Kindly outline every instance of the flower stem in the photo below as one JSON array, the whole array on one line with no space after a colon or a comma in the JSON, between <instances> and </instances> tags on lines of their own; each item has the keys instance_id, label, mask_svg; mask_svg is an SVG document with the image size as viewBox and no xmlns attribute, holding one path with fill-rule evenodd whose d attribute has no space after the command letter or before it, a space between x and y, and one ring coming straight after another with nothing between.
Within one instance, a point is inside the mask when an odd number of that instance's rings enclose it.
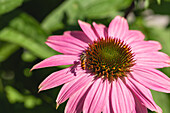
<instances>
[{"instance_id":1,"label":"flower stem","mask_svg":"<svg viewBox=\"0 0 170 113\"><path fill-rule=\"evenodd\" d=\"M135 5L135 0L133 0L131 4L127 9L124 15L125 18L127 18L128 14L134 9Z\"/></svg>"}]
</instances>

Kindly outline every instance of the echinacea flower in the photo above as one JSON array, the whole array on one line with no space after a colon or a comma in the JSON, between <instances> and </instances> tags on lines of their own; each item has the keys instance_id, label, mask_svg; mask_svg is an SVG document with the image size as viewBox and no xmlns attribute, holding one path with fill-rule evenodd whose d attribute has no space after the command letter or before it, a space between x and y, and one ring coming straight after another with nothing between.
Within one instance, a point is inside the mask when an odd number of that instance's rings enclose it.
<instances>
[{"instance_id":1,"label":"echinacea flower","mask_svg":"<svg viewBox=\"0 0 170 113\"><path fill-rule=\"evenodd\" d=\"M147 108L158 113L162 113L161 109L154 101L151 94L150 89L166 93L170 93L170 79L165 74L160 71L156 70L156 68L170 67L170 57L164 53L158 51L161 47L160 43L155 41L144 41L144 35L140 31L134 30L129 30L128 24L126 19L117 15L111 22L108 28L101 24L93 23L93 27L89 24L79 20L78 22L80 26L83 31L67 31L62 35L50 36L47 41L46 44L50 47L59 52L63 53L63 55L56 55L46 59L39 63L35 65L32 69L63 65L68 65L73 64L71 67L55 72L50 75L41 83L39 87L39 91L46 90L64 84L57 98L57 107L62 103L69 99L65 109L65 113L112 113L147 113Z\"/></svg>"}]
</instances>

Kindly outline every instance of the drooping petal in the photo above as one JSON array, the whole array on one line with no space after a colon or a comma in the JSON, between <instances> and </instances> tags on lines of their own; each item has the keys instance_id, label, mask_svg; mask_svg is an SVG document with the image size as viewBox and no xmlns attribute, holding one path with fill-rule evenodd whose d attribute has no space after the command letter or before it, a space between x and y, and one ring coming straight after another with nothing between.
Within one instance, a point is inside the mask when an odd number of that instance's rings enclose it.
<instances>
[{"instance_id":1,"label":"drooping petal","mask_svg":"<svg viewBox=\"0 0 170 113\"><path fill-rule=\"evenodd\" d=\"M84 22L80 20L78 20L78 22L81 28L86 35L93 41L97 41L98 38L95 33L92 27L89 23Z\"/></svg>"},{"instance_id":2,"label":"drooping petal","mask_svg":"<svg viewBox=\"0 0 170 113\"><path fill-rule=\"evenodd\" d=\"M155 69L152 69L140 67L134 67L136 68L132 70L134 71L130 73L132 73L132 78L133 78L137 81L139 82L146 87L150 89L163 92L170 93L170 78L168 77L163 73L162 72Z\"/></svg>"},{"instance_id":3,"label":"drooping petal","mask_svg":"<svg viewBox=\"0 0 170 113\"><path fill-rule=\"evenodd\" d=\"M153 68L158 68L169 67L170 65L170 58L167 54L160 52L152 52L148 53L144 53L136 54L135 57L136 61L136 65L141 66Z\"/></svg>"},{"instance_id":4,"label":"drooping petal","mask_svg":"<svg viewBox=\"0 0 170 113\"><path fill-rule=\"evenodd\" d=\"M128 44L132 42L141 41L143 41L145 37L142 32L135 30L130 30L126 33L128 34L124 37L123 37L122 41L123 40Z\"/></svg>"},{"instance_id":5,"label":"drooping petal","mask_svg":"<svg viewBox=\"0 0 170 113\"><path fill-rule=\"evenodd\" d=\"M113 109L115 113L132 113L135 109L135 103L134 98L131 92L130 91L125 85L119 77L117 80L118 81L113 81L112 86L112 90L111 94L112 92L111 98Z\"/></svg>"},{"instance_id":6,"label":"drooping petal","mask_svg":"<svg viewBox=\"0 0 170 113\"><path fill-rule=\"evenodd\" d=\"M66 31L65 33L64 31L64 36L71 36L76 38L86 43L92 43L92 40L89 39L84 32L80 31Z\"/></svg>"},{"instance_id":7,"label":"drooping petal","mask_svg":"<svg viewBox=\"0 0 170 113\"><path fill-rule=\"evenodd\" d=\"M68 98L80 89L91 82L93 78L94 77L87 75L89 74L83 73L77 73L80 74L76 79L64 85L60 91L59 95L58 93L57 101L56 99L57 104L60 104L67 100Z\"/></svg>"},{"instance_id":8,"label":"drooping petal","mask_svg":"<svg viewBox=\"0 0 170 113\"><path fill-rule=\"evenodd\" d=\"M53 73L48 76L39 86L39 91L45 90L56 87L63 84L73 80L79 75L75 74L77 73L71 70L73 69L70 67L69 68L63 69L59 71Z\"/></svg>"},{"instance_id":9,"label":"drooping petal","mask_svg":"<svg viewBox=\"0 0 170 113\"><path fill-rule=\"evenodd\" d=\"M107 83L108 81L107 80L103 81L100 77L97 81L96 79L93 84L86 97L83 108L83 113L100 113L103 109L104 106L106 102L106 96L108 91L107 88L108 83Z\"/></svg>"},{"instance_id":10,"label":"drooping petal","mask_svg":"<svg viewBox=\"0 0 170 113\"><path fill-rule=\"evenodd\" d=\"M33 66L34 67L30 70L37 69L47 67L58 66L63 65L67 65L74 64L75 61L79 59L79 57L74 55L55 55L53 56L48 58Z\"/></svg>"},{"instance_id":11,"label":"drooping petal","mask_svg":"<svg viewBox=\"0 0 170 113\"><path fill-rule=\"evenodd\" d=\"M160 43L156 41L139 41L137 42L131 43L130 45L132 48L133 52L138 53L155 52L157 52L157 51L162 49L162 47Z\"/></svg>"},{"instance_id":12,"label":"drooping petal","mask_svg":"<svg viewBox=\"0 0 170 113\"><path fill-rule=\"evenodd\" d=\"M111 22L109 25L108 30L108 36L110 37L123 39L124 35L125 37L127 33L129 28L128 25L127 20L125 18L118 16L116 16Z\"/></svg>"},{"instance_id":13,"label":"drooping petal","mask_svg":"<svg viewBox=\"0 0 170 113\"><path fill-rule=\"evenodd\" d=\"M155 111L159 113L163 113L162 112L161 108L157 105L156 104L153 99L152 96L152 95L149 89L148 89L142 85L131 78L129 77L130 78L125 78L126 82L125 80L125 83L134 94L141 102L142 104L152 111Z\"/></svg>"},{"instance_id":14,"label":"drooping petal","mask_svg":"<svg viewBox=\"0 0 170 113\"><path fill-rule=\"evenodd\" d=\"M135 100L135 109L134 113L148 113L148 112L147 108L143 105L142 104L137 97L134 96Z\"/></svg>"},{"instance_id":15,"label":"drooping petal","mask_svg":"<svg viewBox=\"0 0 170 113\"><path fill-rule=\"evenodd\" d=\"M91 87L92 82L90 83L81 89L76 92L70 97L68 101L65 109L65 113L81 113L83 109L83 105L86 97Z\"/></svg>"},{"instance_id":16,"label":"drooping petal","mask_svg":"<svg viewBox=\"0 0 170 113\"><path fill-rule=\"evenodd\" d=\"M108 30L106 26L102 24L97 24L94 22L93 21L93 25L95 29L98 34L98 35L100 38L104 38L105 40L105 37L108 37Z\"/></svg>"}]
</instances>

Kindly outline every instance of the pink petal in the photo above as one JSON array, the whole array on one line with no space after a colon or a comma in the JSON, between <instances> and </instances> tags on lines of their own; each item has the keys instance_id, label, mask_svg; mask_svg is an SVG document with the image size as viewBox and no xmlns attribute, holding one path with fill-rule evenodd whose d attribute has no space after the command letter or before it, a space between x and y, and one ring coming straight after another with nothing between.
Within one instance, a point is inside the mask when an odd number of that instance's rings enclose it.
<instances>
[{"instance_id":1,"label":"pink petal","mask_svg":"<svg viewBox=\"0 0 170 113\"><path fill-rule=\"evenodd\" d=\"M130 78L125 78L126 82L125 80L127 86L129 87L134 94L139 100L140 102L141 100L141 103L152 111L155 111L159 113L163 113L162 112L161 108L157 105L156 104L153 99L152 96L152 95L149 89L148 89L131 78L129 77Z\"/></svg>"},{"instance_id":2,"label":"pink petal","mask_svg":"<svg viewBox=\"0 0 170 113\"><path fill-rule=\"evenodd\" d=\"M126 43L130 44L128 43L139 41L143 41L145 37L142 32L135 30L130 30L126 33L128 34L124 37L123 37L122 41L123 39Z\"/></svg>"},{"instance_id":3,"label":"pink petal","mask_svg":"<svg viewBox=\"0 0 170 113\"><path fill-rule=\"evenodd\" d=\"M70 66L69 68L63 69L59 71L53 73L48 76L39 86L40 90L39 88L39 91L45 90L56 87L63 84L73 80L79 75L76 75L76 72L72 72L71 70L72 70Z\"/></svg>"},{"instance_id":4,"label":"pink petal","mask_svg":"<svg viewBox=\"0 0 170 113\"><path fill-rule=\"evenodd\" d=\"M129 28L128 25L127 20L125 18L118 16L116 16L111 22L109 25L108 30L108 36L111 37L116 38L114 37L118 38L123 39L123 38L127 33Z\"/></svg>"},{"instance_id":5,"label":"pink petal","mask_svg":"<svg viewBox=\"0 0 170 113\"><path fill-rule=\"evenodd\" d=\"M137 42L131 43L130 45L132 48L133 52L138 53L139 53L154 52L155 50L155 52L162 49L162 47L160 43L156 41L139 41Z\"/></svg>"},{"instance_id":6,"label":"pink petal","mask_svg":"<svg viewBox=\"0 0 170 113\"><path fill-rule=\"evenodd\" d=\"M108 37L108 31L107 27L102 24L97 24L94 22L93 21L93 25L100 38L104 38L105 40L105 37Z\"/></svg>"},{"instance_id":7,"label":"pink petal","mask_svg":"<svg viewBox=\"0 0 170 113\"><path fill-rule=\"evenodd\" d=\"M81 54L84 49L88 47L88 44L78 39L71 36L50 36L47 41L46 43L48 46L61 53L68 54Z\"/></svg>"},{"instance_id":8,"label":"pink petal","mask_svg":"<svg viewBox=\"0 0 170 113\"><path fill-rule=\"evenodd\" d=\"M148 113L148 111L146 107L142 105L138 98L134 96L135 98L135 106L136 104L134 113Z\"/></svg>"},{"instance_id":9,"label":"pink petal","mask_svg":"<svg viewBox=\"0 0 170 113\"><path fill-rule=\"evenodd\" d=\"M78 22L80 26L83 31L92 41L96 41L98 38L95 33L92 27L89 23L84 22L80 20L78 20Z\"/></svg>"},{"instance_id":10,"label":"pink petal","mask_svg":"<svg viewBox=\"0 0 170 113\"><path fill-rule=\"evenodd\" d=\"M106 102L106 96L108 93L107 84L108 86L108 81L106 80L104 81L100 78L96 80L95 81L92 86L89 92L88 93L84 103L83 109L83 113L100 113L103 109L104 106Z\"/></svg>"},{"instance_id":11,"label":"pink petal","mask_svg":"<svg viewBox=\"0 0 170 113\"><path fill-rule=\"evenodd\" d=\"M112 84L112 90L111 94L112 94L111 96L113 109L115 113L132 113L135 109L135 105L134 98L132 94L122 81L119 77L117 80L118 81L113 81Z\"/></svg>"},{"instance_id":12,"label":"pink petal","mask_svg":"<svg viewBox=\"0 0 170 113\"><path fill-rule=\"evenodd\" d=\"M71 36L76 38L86 43L92 43L92 41L86 36L84 32L80 31L66 31L65 33L64 31L64 36L69 36L70 37Z\"/></svg>"},{"instance_id":13,"label":"pink petal","mask_svg":"<svg viewBox=\"0 0 170 113\"><path fill-rule=\"evenodd\" d=\"M158 68L169 67L170 65L170 57L164 53L160 52L152 52L148 53L143 53L137 54L135 55L136 63L137 66L141 66L154 68Z\"/></svg>"},{"instance_id":14,"label":"pink petal","mask_svg":"<svg viewBox=\"0 0 170 113\"><path fill-rule=\"evenodd\" d=\"M132 78L133 78L137 81L139 82L146 87L150 89L152 89L158 91L169 93L170 93L170 78L169 78L163 73L162 72L155 69L152 69L140 67L135 67L135 68L132 73Z\"/></svg>"},{"instance_id":15,"label":"pink petal","mask_svg":"<svg viewBox=\"0 0 170 113\"><path fill-rule=\"evenodd\" d=\"M69 54L72 55L80 55L84 49L79 47L78 46L66 43L63 42L63 43L51 41L47 41L46 44L50 47L56 51L57 51L64 54L69 55Z\"/></svg>"},{"instance_id":16,"label":"pink petal","mask_svg":"<svg viewBox=\"0 0 170 113\"><path fill-rule=\"evenodd\" d=\"M79 59L79 57L74 55L57 55L50 57L33 66L33 68L31 70L40 68L49 67L55 66L66 65L74 64L75 61Z\"/></svg>"},{"instance_id":17,"label":"pink petal","mask_svg":"<svg viewBox=\"0 0 170 113\"><path fill-rule=\"evenodd\" d=\"M88 92L89 92L89 91L91 87L92 82L90 83L86 86L76 92L70 97L68 101L65 109L65 113L81 113L82 111L84 102Z\"/></svg>"},{"instance_id":18,"label":"pink petal","mask_svg":"<svg viewBox=\"0 0 170 113\"><path fill-rule=\"evenodd\" d=\"M56 99L57 104L60 104L67 100L67 99L80 89L91 82L93 78L93 77L88 75L87 73L79 73L79 76L74 80L64 85L58 95L57 100Z\"/></svg>"},{"instance_id":19,"label":"pink petal","mask_svg":"<svg viewBox=\"0 0 170 113\"><path fill-rule=\"evenodd\" d=\"M110 103L106 103L106 104L103 109L103 112L101 113L114 113L112 110L111 106L110 108Z\"/></svg>"},{"instance_id":20,"label":"pink petal","mask_svg":"<svg viewBox=\"0 0 170 113\"><path fill-rule=\"evenodd\" d=\"M109 83L107 87L108 87L109 92L107 96L106 97L106 103L104 107L103 108L103 112L101 113L114 113L111 105L111 84Z\"/></svg>"},{"instance_id":21,"label":"pink petal","mask_svg":"<svg viewBox=\"0 0 170 113\"><path fill-rule=\"evenodd\" d=\"M74 46L75 45L79 47L84 48L88 46L88 44L74 37L70 36L56 35L48 37L48 40L47 41L55 42L72 44L71 46Z\"/></svg>"}]
</instances>

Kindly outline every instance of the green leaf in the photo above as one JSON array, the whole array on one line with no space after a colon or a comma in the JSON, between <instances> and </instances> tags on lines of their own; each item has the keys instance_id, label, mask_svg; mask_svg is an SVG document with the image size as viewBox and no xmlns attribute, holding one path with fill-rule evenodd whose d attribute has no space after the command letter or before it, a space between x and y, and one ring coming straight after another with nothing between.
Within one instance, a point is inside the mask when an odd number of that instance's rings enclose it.
<instances>
[{"instance_id":1,"label":"green leaf","mask_svg":"<svg viewBox=\"0 0 170 113\"><path fill-rule=\"evenodd\" d=\"M25 13L22 13L20 14L10 22L9 26L15 30L16 31L30 38L36 42L41 46L45 46L43 47L50 52L49 53L55 54L58 53L48 47L45 43L46 39L47 39L48 35L41 27L39 23L32 17L29 15ZM35 55L31 55L31 52L29 56L32 56L32 57L33 59L36 59L34 58L33 57L34 56ZM23 59L26 61L30 60L31 62L31 60L31 59ZM27 57L21 57L24 58L29 58ZM28 57L28 54L27 55Z\"/></svg>"},{"instance_id":2,"label":"green leaf","mask_svg":"<svg viewBox=\"0 0 170 113\"><path fill-rule=\"evenodd\" d=\"M117 10L121 10L124 9L129 6L132 1L133 0L67 0L69 1L64 1L61 5L54 10L44 19L42 23L42 27L48 32L52 32L59 29L63 28L65 23L71 24L72 25L76 23L78 19L87 18L85 17L91 18L95 18L97 19L109 17L113 18L114 16L118 14L119 11ZM121 14L120 12L119 15Z\"/></svg>"},{"instance_id":3,"label":"green leaf","mask_svg":"<svg viewBox=\"0 0 170 113\"><path fill-rule=\"evenodd\" d=\"M64 27L64 24L62 22L63 16L64 18L64 14L65 8L66 10L68 6L69 7L72 2L73 1L67 1L66 3L66 0L63 4L58 7L53 11L44 19L42 23L42 27L48 32L51 32Z\"/></svg>"},{"instance_id":4,"label":"green leaf","mask_svg":"<svg viewBox=\"0 0 170 113\"><path fill-rule=\"evenodd\" d=\"M170 108L169 105L170 107L170 102L168 96L168 94L164 93L151 90L153 97L154 101L161 107L164 113L170 113Z\"/></svg>"},{"instance_id":5,"label":"green leaf","mask_svg":"<svg viewBox=\"0 0 170 113\"><path fill-rule=\"evenodd\" d=\"M24 96L14 88L10 86L6 86L5 88L6 94L7 92L7 97L10 103L23 102L24 98Z\"/></svg>"},{"instance_id":6,"label":"green leaf","mask_svg":"<svg viewBox=\"0 0 170 113\"><path fill-rule=\"evenodd\" d=\"M8 12L13 10L19 6L23 3L23 0L0 0L0 15L1 15Z\"/></svg>"},{"instance_id":7,"label":"green leaf","mask_svg":"<svg viewBox=\"0 0 170 113\"><path fill-rule=\"evenodd\" d=\"M42 102L40 99L35 97L31 95L27 96L25 96L24 101L24 106L27 108L31 109L35 107L36 105L40 105Z\"/></svg>"},{"instance_id":8,"label":"green leaf","mask_svg":"<svg viewBox=\"0 0 170 113\"><path fill-rule=\"evenodd\" d=\"M13 34L19 35L25 38L29 38L30 39L26 39L24 45L19 43L22 43L22 41L18 42L15 41L17 40L13 40L14 42L11 40L6 39L4 40L9 42L16 43L21 46L31 51L29 54L24 52L22 56L23 60L26 61L32 61L36 59L35 55L41 58L46 58L53 55L57 54L57 52L56 52L50 48L45 44L45 42L48 36L46 32L42 29L40 25L34 18L29 15L25 13L20 13L11 21L10 21L9 25L9 29L13 31L11 32L16 32ZM33 49L35 48L30 46L29 42L30 40L37 45L35 47L38 48L38 46L43 49L39 50L43 53L41 55L39 51L37 51ZM6 37L8 37L8 34L6 34ZM15 35L13 36L14 38L15 36ZM12 35L10 36L12 37Z\"/></svg>"},{"instance_id":9,"label":"green leaf","mask_svg":"<svg viewBox=\"0 0 170 113\"><path fill-rule=\"evenodd\" d=\"M19 32L11 28L6 28L1 31L0 32L0 40L5 41L12 43L14 43L24 48L25 48L31 52L35 55L41 58L43 58L43 59L54 55L54 53L48 50L48 49L36 42L32 39L31 38L26 36Z\"/></svg>"},{"instance_id":10,"label":"green leaf","mask_svg":"<svg viewBox=\"0 0 170 113\"><path fill-rule=\"evenodd\" d=\"M41 27L39 23L32 17L29 15L25 13L22 13L20 14L10 22L9 26L19 32L25 35L26 36L32 37L31 38L39 43L43 44L44 46L45 44L46 39L48 36L46 32L45 34L45 32Z\"/></svg>"},{"instance_id":11,"label":"green leaf","mask_svg":"<svg viewBox=\"0 0 170 113\"><path fill-rule=\"evenodd\" d=\"M83 11L86 18L86 16L89 18L96 18L96 19L100 18L104 18L109 17L113 18L114 16L122 14L119 10L124 9L130 5L132 1L133 0L91 0L93 1L89 0L88 1L90 2L87 2L87 0L82 0L81 3L81 7L83 7ZM86 5L84 5L85 3L86 2Z\"/></svg>"},{"instance_id":12,"label":"green leaf","mask_svg":"<svg viewBox=\"0 0 170 113\"><path fill-rule=\"evenodd\" d=\"M0 47L0 62L4 61L5 60L13 53L20 48L19 47L19 46L15 44L8 43L4 43L6 44L2 44L4 45Z\"/></svg>"}]
</instances>

